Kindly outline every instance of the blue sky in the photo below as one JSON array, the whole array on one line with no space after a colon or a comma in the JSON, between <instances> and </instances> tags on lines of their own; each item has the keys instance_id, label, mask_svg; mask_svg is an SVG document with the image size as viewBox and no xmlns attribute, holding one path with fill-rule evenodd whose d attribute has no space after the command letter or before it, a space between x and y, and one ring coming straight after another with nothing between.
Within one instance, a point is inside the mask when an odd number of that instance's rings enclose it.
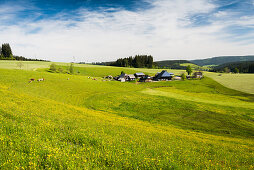
<instances>
[{"instance_id":1,"label":"blue sky","mask_svg":"<svg viewBox=\"0 0 254 170\"><path fill-rule=\"evenodd\" d=\"M76 62L81 61L89 62L98 61L111 61L121 57L126 57L137 54L150 54L154 56L155 60L178 59L191 59L204 58L223 55L254 55L254 0L161 0L57 0L53 1L43 0L24 0L20 1L0 0L0 43L7 42L11 44L14 54L34 58L40 58L55 61L64 61L69 62L75 60Z\"/></svg>"}]
</instances>

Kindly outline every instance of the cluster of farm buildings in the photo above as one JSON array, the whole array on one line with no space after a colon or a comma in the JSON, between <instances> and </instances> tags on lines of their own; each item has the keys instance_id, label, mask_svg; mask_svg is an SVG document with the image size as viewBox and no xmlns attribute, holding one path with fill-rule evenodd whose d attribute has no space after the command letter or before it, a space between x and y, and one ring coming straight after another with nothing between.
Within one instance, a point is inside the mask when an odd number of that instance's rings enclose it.
<instances>
[{"instance_id":1,"label":"cluster of farm buildings","mask_svg":"<svg viewBox=\"0 0 254 170\"><path fill-rule=\"evenodd\" d=\"M137 78L139 81L140 82L145 82L162 81L169 81L173 79L176 80L181 80L181 77L179 76L175 76L174 73L170 73L165 70L161 71L163 72L159 72L154 76L150 76L143 73L127 74L123 73L120 75L115 77L109 76L106 77L108 78L112 78L118 81L124 82L129 81L135 81ZM203 75L202 72L195 72L191 78L202 78Z\"/></svg>"}]
</instances>

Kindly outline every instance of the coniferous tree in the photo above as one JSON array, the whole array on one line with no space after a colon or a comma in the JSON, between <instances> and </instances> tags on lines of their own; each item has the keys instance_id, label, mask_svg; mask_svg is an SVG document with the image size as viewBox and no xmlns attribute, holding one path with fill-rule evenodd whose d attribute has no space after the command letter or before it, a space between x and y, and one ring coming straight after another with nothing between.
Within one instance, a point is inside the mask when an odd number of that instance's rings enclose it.
<instances>
[{"instance_id":1,"label":"coniferous tree","mask_svg":"<svg viewBox=\"0 0 254 170\"><path fill-rule=\"evenodd\" d=\"M125 67L129 67L142 68L146 67L147 68L152 68L154 64L153 62L153 58L150 54L149 56L145 55L137 55L134 57L131 56L127 58L121 58L117 59L117 61L110 64L110 65L114 66Z\"/></svg>"},{"instance_id":2,"label":"coniferous tree","mask_svg":"<svg viewBox=\"0 0 254 170\"><path fill-rule=\"evenodd\" d=\"M2 43L2 47L1 54L4 59L8 59L13 58L13 56L11 48L9 44L7 43L3 44Z\"/></svg>"},{"instance_id":3,"label":"coniferous tree","mask_svg":"<svg viewBox=\"0 0 254 170\"><path fill-rule=\"evenodd\" d=\"M148 56L148 63L147 67L150 68L154 67L153 66L153 58L150 54L150 56Z\"/></svg>"},{"instance_id":4,"label":"coniferous tree","mask_svg":"<svg viewBox=\"0 0 254 170\"><path fill-rule=\"evenodd\" d=\"M188 65L186 69L186 71L188 74L189 76L192 72L192 69L190 65Z\"/></svg>"}]
</instances>

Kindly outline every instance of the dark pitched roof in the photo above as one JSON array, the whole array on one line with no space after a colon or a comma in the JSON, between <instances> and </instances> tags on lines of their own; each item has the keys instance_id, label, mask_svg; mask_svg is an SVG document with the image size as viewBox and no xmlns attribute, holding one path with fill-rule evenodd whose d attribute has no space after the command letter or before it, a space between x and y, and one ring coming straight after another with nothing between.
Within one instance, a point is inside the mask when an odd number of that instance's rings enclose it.
<instances>
[{"instance_id":1,"label":"dark pitched roof","mask_svg":"<svg viewBox=\"0 0 254 170\"><path fill-rule=\"evenodd\" d=\"M175 75L173 73L169 73L165 70L164 70L154 78L158 80L159 79L168 78L170 78Z\"/></svg>"},{"instance_id":2,"label":"dark pitched roof","mask_svg":"<svg viewBox=\"0 0 254 170\"><path fill-rule=\"evenodd\" d=\"M118 77L121 78L125 78L126 74L124 73L123 73Z\"/></svg>"},{"instance_id":3,"label":"dark pitched roof","mask_svg":"<svg viewBox=\"0 0 254 170\"><path fill-rule=\"evenodd\" d=\"M172 73L169 73L165 70L164 69L161 73L156 76L156 78L164 78L171 77L175 74Z\"/></svg>"}]
</instances>

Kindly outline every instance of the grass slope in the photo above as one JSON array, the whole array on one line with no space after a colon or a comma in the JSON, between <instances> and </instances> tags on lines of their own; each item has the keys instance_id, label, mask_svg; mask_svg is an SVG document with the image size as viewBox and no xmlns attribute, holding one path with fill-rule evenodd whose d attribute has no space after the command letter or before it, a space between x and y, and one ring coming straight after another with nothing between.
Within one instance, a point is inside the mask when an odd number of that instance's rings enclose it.
<instances>
[{"instance_id":1,"label":"grass slope","mask_svg":"<svg viewBox=\"0 0 254 170\"><path fill-rule=\"evenodd\" d=\"M79 68L80 75L72 75L49 73L42 70L38 71L14 70L0 69L0 168L5 169L21 168L30 169L68 169L117 169L206 169L253 169L254 133L254 110L253 106L254 96L252 95L229 89L208 78L201 80L149 83L122 83L113 81L91 80L86 77L91 74L95 77L111 74L118 74L124 68L95 66L84 66ZM125 68L126 72L137 71L155 73L159 70ZM45 77L45 82L37 82L27 83L30 78L40 78Z\"/></svg>"},{"instance_id":2,"label":"grass slope","mask_svg":"<svg viewBox=\"0 0 254 170\"><path fill-rule=\"evenodd\" d=\"M204 74L207 76L208 76L221 84L229 88L237 90L248 93L254 94L254 74L236 74L218 73L210 73L208 72Z\"/></svg>"}]
</instances>

